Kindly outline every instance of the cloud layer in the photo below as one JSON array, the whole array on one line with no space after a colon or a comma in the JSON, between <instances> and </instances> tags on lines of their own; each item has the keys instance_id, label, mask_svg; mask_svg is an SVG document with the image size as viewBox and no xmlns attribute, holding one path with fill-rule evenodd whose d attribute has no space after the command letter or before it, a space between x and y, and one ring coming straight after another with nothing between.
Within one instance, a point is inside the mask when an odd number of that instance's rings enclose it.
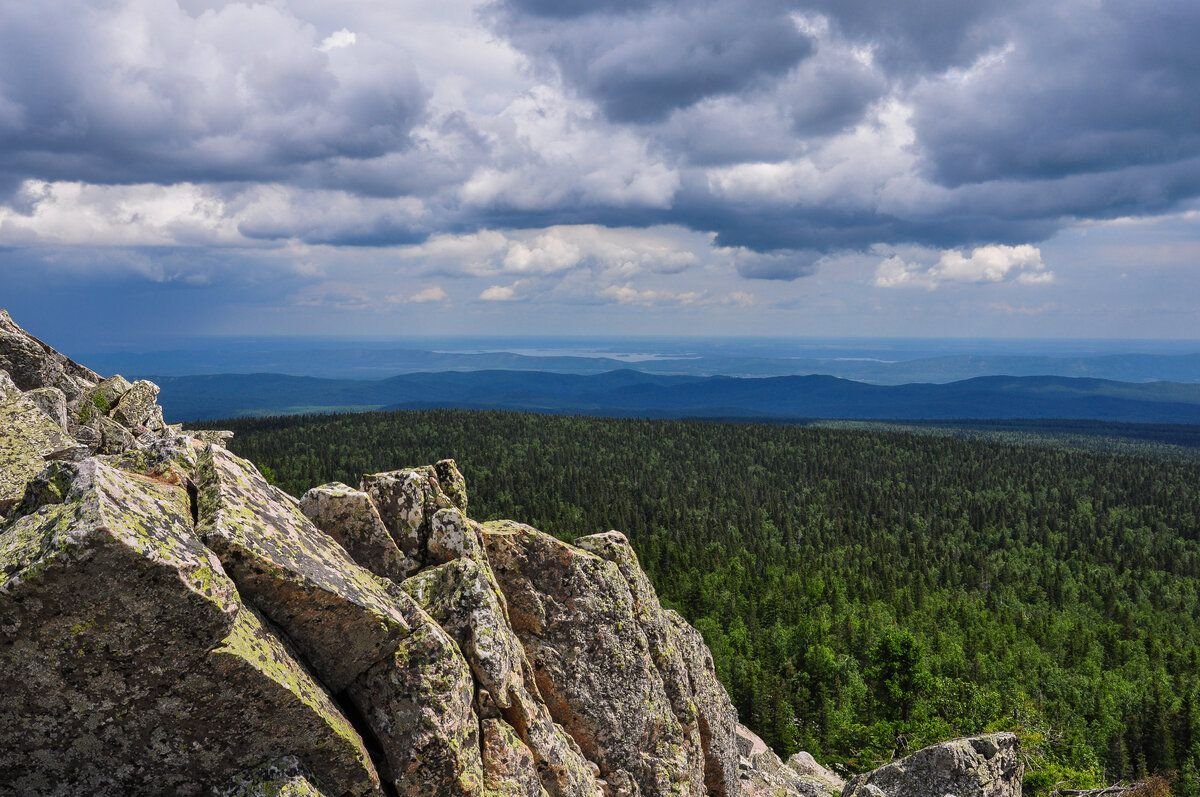
<instances>
[{"instance_id":1,"label":"cloud layer","mask_svg":"<svg viewBox=\"0 0 1200 797\"><path fill-rule=\"evenodd\" d=\"M272 275L299 302L350 302L349 278L382 282L361 291L365 303L434 308L453 303L585 302L636 307L762 307L778 285L862 263L861 292L901 286L1042 290L1071 276L1052 260L1045 242L1090 225L1185 212L1200 195L1200 8L1189 0L1015 2L762 0L750 10L738 0L447 0L443 3L177 0L0 0L0 260L42 270L197 284L244 284L248 270ZM995 297L988 306L1028 306Z\"/></svg>"}]
</instances>

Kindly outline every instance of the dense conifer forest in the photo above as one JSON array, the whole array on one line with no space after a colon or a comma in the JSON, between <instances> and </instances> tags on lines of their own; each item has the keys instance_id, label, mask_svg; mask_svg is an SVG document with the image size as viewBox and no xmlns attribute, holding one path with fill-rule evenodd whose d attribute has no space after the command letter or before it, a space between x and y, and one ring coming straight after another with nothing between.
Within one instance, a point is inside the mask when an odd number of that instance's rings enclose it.
<instances>
[{"instance_id":1,"label":"dense conifer forest","mask_svg":"<svg viewBox=\"0 0 1200 797\"><path fill-rule=\"evenodd\" d=\"M489 412L425 411L222 422L238 433L231 448L258 463L277 483L294 494L331 479L356 484L359 474L456 457L469 482L473 517L518 519L567 539L615 527L628 533L662 597L701 629L743 719L784 755L804 748L828 763L858 771L942 738L994 729L1017 729L1032 766L1026 793L1043 794L1056 785L1085 786L1175 772L1175 794L1193 797L1200 787L1200 462L894 431L560 417Z\"/></svg>"}]
</instances>

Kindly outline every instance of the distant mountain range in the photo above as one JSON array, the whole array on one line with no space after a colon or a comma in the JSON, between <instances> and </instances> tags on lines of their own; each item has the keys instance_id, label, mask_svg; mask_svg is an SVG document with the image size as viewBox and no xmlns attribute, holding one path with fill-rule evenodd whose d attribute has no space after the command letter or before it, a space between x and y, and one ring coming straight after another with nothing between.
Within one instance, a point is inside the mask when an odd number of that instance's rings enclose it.
<instances>
[{"instance_id":1,"label":"distant mountain range","mask_svg":"<svg viewBox=\"0 0 1200 797\"><path fill-rule=\"evenodd\" d=\"M640 355L600 349L583 354L564 348L526 353L502 350L449 351L362 344L292 344L240 342L236 344L155 352L87 354L86 359L104 372L174 376L201 374L268 373L341 379L377 379L405 373L490 370L511 370L579 374L599 374L621 369L668 375L756 377L821 374L870 383L897 385L918 382L953 382L987 375L1084 377L1132 382L1165 381L1200 383L1200 352L1148 353L1123 352L1089 353L934 352L919 348L861 344L817 347L803 350L785 346L723 345L648 344Z\"/></svg>"},{"instance_id":2,"label":"distant mountain range","mask_svg":"<svg viewBox=\"0 0 1200 797\"><path fill-rule=\"evenodd\" d=\"M1200 424L1200 385L1165 382L1139 383L1053 376L988 376L946 383L870 384L829 376L787 376L762 378L666 376L625 369L587 375L503 370L406 374L380 380L330 379L269 374L239 374L151 377L164 388L160 400L171 420L198 420L237 416L434 407L506 409L541 412L650 417L795 418L915 420L966 419L1070 419L1121 422Z\"/></svg>"}]
</instances>

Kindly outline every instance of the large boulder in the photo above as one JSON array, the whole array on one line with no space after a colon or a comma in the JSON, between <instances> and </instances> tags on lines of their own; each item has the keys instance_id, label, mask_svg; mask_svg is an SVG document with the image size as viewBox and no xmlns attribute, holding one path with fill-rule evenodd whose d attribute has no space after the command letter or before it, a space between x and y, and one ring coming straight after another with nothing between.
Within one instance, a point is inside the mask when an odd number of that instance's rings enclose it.
<instances>
[{"instance_id":1,"label":"large boulder","mask_svg":"<svg viewBox=\"0 0 1200 797\"><path fill-rule=\"evenodd\" d=\"M357 563L378 575L398 582L404 580L415 568L396 545L368 494L337 482L309 489L300 500L300 509L319 529L333 537Z\"/></svg>"},{"instance_id":2,"label":"large boulder","mask_svg":"<svg viewBox=\"0 0 1200 797\"><path fill-rule=\"evenodd\" d=\"M704 772L706 785L712 797L736 797L739 793L740 756L737 741L738 716L730 697L718 678L712 656L700 633L675 611L667 610L665 614L675 628L675 638L687 668L704 755Z\"/></svg>"},{"instance_id":3,"label":"large boulder","mask_svg":"<svg viewBox=\"0 0 1200 797\"><path fill-rule=\"evenodd\" d=\"M247 599L287 633L326 684L338 692L373 665L389 656L409 629L401 604L405 597L389 590L374 574L356 564L336 541L316 528L295 503L267 482L253 465L218 446L209 446L200 460L198 479L198 531Z\"/></svg>"},{"instance_id":4,"label":"large boulder","mask_svg":"<svg viewBox=\"0 0 1200 797\"><path fill-rule=\"evenodd\" d=\"M1020 797L1022 789L1023 765L1016 736L1010 733L999 733L979 737L959 739L931 746L905 758L853 779L845 788L844 797L988 797Z\"/></svg>"},{"instance_id":5,"label":"large boulder","mask_svg":"<svg viewBox=\"0 0 1200 797\"><path fill-rule=\"evenodd\" d=\"M393 539L410 563L410 575L426 563L427 543L432 517L441 509L453 507L453 503L442 490L436 470L433 465L367 475L362 478L361 489L370 495Z\"/></svg>"},{"instance_id":6,"label":"large boulder","mask_svg":"<svg viewBox=\"0 0 1200 797\"><path fill-rule=\"evenodd\" d=\"M501 709L511 706L510 694L522 685L522 667L524 653L518 641L508 630L507 615L500 598L495 592L482 565L471 559L463 558L424 570L401 585L431 617L456 640L480 687L487 690Z\"/></svg>"},{"instance_id":7,"label":"large boulder","mask_svg":"<svg viewBox=\"0 0 1200 797\"><path fill-rule=\"evenodd\" d=\"M64 356L17 325L5 310L0 309L0 370L6 371L20 390L25 391L46 387L55 387L63 392L68 401L73 401L91 386L101 381L99 375Z\"/></svg>"},{"instance_id":8,"label":"large boulder","mask_svg":"<svg viewBox=\"0 0 1200 797\"><path fill-rule=\"evenodd\" d=\"M455 509L441 510L434 522L431 542L442 541L446 553L458 547L464 555L420 572L401 585L456 641L474 673L478 693L477 706L481 714L502 715L532 757L542 786L551 797L595 797L600 791L594 768L584 758L578 746L553 719L543 702L521 643L510 626L506 605L487 560L482 557L474 527ZM481 558L465 555L470 550Z\"/></svg>"},{"instance_id":9,"label":"large boulder","mask_svg":"<svg viewBox=\"0 0 1200 797\"><path fill-rule=\"evenodd\" d=\"M6 514L20 501L27 483L43 469L47 461L58 459L77 459L86 454L86 450L30 398L16 388L12 381L6 377L0 380L0 515Z\"/></svg>"},{"instance_id":10,"label":"large boulder","mask_svg":"<svg viewBox=\"0 0 1200 797\"><path fill-rule=\"evenodd\" d=\"M484 719L481 723L483 760L485 786L488 797L548 797L538 777L536 762L532 753L511 727L501 719Z\"/></svg>"},{"instance_id":11,"label":"large boulder","mask_svg":"<svg viewBox=\"0 0 1200 797\"><path fill-rule=\"evenodd\" d=\"M324 690L250 607L245 606L221 566L194 533L189 496L183 487L93 460L57 465L35 483L17 515L0 528L0 656L7 684L0 692L0 795L204 794L236 773L285 756L295 756L332 795L379 795L378 779L361 739Z\"/></svg>"},{"instance_id":12,"label":"large boulder","mask_svg":"<svg viewBox=\"0 0 1200 797\"><path fill-rule=\"evenodd\" d=\"M615 564L522 524L502 521L483 524L487 554L507 601L511 623L524 647L535 674L537 686L554 719L564 727L591 761L595 762L612 790L650 796L702 794L704 784L692 782L693 766L687 757L685 733L674 713L635 612L635 603L628 584Z\"/></svg>"},{"instance_id":13,"label":"large boulder","mask_svg":"<svg viewBox=\"0 0 1200 797\"><path fill-rule=\"evenodd\" d=\"M386 756L385 774L400 797L463 797L483 793L483 771L479 735L479 721L473 710L474 689L471 673L452 639L437 625L430 620L403 639L391 655L365 672L348 687L347 694L375 735Z\"/></svg>"},{"instance_id":14,"label":"large boulder","mask_svg":"<svg viewBox=\"0 0 1200 797\"><path fill-rule=\"evenodd\" d=\"M846 785L845 780L834 772L821 765L808 752L798 752L788 759L787 766L799 776L803 785L810 788L820 795L840 795Z\"/></svg>"},{"instance_id":15,"label":"large boulder","mask_svg":"<svg viewBox=\"0 0 1200 797\"><path fill-rule=\"evenodd\" d=\"M683 753L689 768L686 777L696 795L702 795L706 790L716 795L729 795L730 781L737 773L713 772L710 784L706 785L706 754L700 732L698 711L692 682L679 629L662 607L652 584L640 566L635 553L624 534L616 530L588 536L575 540L575 545L615 564L630 589L635 617L646 638L651 656L682 732ZM716 763L736 752L731 738L729 751L712 750L712 757Z\"/></svg>"}]
</instances>

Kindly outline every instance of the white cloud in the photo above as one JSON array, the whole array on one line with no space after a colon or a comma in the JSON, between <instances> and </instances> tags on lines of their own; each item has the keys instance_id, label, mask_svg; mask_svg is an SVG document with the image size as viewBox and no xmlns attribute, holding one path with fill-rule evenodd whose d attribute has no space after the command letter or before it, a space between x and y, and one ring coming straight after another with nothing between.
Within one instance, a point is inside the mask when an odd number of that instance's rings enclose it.
<instances>
[{"instance_id":1,"label":"white cloud","mask_svg":"<svg viewBox=\"0 0 1200 797\"><path fill-rule=\"evenodd\" d=\"M952 249L942 251L931 264L918 259L908 260L899 254L894 254L880 262L875 273L874 285L886 288L912 286L933 289L944 283L977 284L990 284L1008 282L1032 285L1051 283L1054 279L1054 273L1046 268L1039 247L1027 244L1017 246L993 245L977 247L968 254Z\"/></svg>"},{"instance_id":2,"label":"white cloud","mask_svg":"<svg viewBox=\"0 0 1200 797\"><path fill-rule=\"evenodd\" d=\"M443 302L448 301L449 297L445 290L439 286L435 285L421 290L407 297L404 301L412 303L424 303Z\"/></svg>"},{"instance_id":3,"label":"white cloud","mask_svg":"<svg viewBox=\"0 0 1200 797\"><path fill-rule=\"evenodd\" d=\"M357 42L357 35L344 27L325 38L317 48L319 50L327 53L333 50L342 48L352 46Z\"/></svg>"},{"instance_id":4,"label":"white cloud","mask_svg":"<svg viewBox=\"0 0 1200 797\"><path fill-rule=\"evenodd\" d=\"M512 301L517 298L517 291L516 293L519 282L511 285L491 285L480 293L479 299L483 301L494 302L503 302Z\"/></svg>"},{"instance_id":5,"label":"white cloud","mask_svg":"<svg viewBox=\"0 0 1200 797\"><path fill-rule=\"evenodd\" d=\"M639 273L676 274L697 266L717 256L732 259L739 250L713 249L713 236L673 226L646 228L613 228L596 225L561 225L541 229L519 230L487 230L461 235L438 235L421 244L403 248L400 253L406 258L424 263L431 271L459 276L530 275L553 275L580 268L626 277Z\"/></svg>"},{"instance_id":6,"label":"white cloud","mask_svg":"<svg viewBox=\"0 0 1200 797\"><path fill-rule=\"evenodd\" d=\"M468 206L510 208L526 210L551 209L567 205L668 208L681 183L679 174L651 151L648 140L633 130L607 125L590 105L568 98L552 86L538 85L517 98L493 118L479 117L474 121L492 140L492 162L475 172L462 187L460 197Z\"/></svg>"}]
</instances>

